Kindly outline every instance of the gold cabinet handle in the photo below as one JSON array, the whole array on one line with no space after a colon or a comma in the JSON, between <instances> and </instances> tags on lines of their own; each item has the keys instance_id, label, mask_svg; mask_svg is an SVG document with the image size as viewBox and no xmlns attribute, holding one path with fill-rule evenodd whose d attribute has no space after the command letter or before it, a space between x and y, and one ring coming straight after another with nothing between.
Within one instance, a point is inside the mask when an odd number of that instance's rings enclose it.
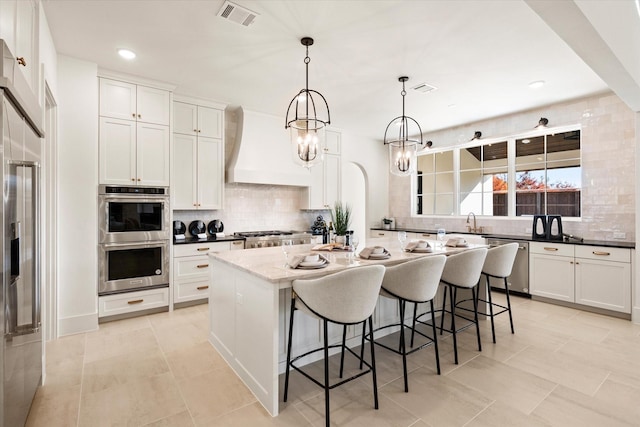
<instances>
[{"instance_id":1,"label":"gold cabinet handle","mask_svg":"<svg viewBox=\"0 0 640 427\"><path fill-rule=\"evenodd\" d=\"M609 252L599 251L594 251L592 252L594 255L601 256L609 256L610 254Z\"/></svg>"},{"instance_id":2,"label":"gold cabinet handle","mask_svg":"<svg viewBox=\"0 0 640 427\"><path fill-rule=\"evenodd\" d=\"M385 236L385 234L383 233L378 233L378 236Z\"/></svg>"},{"instance_id":3,"label":"gold cabinet handle","mask_svg":"<svg viewBox=\"0 0 640 427\"><path fill-rule=\"evenodd\" d=\"M207 251L211 248L207 247L205 248L197 248L197 251Z\"/></svg>"},{"instance_id":4,"label":"gold cabinet handle","mask_svg":"<svg viewBox=\"0 0 640 427\"><path fill-rule=\"evenodd\" d=\"M431 234L423 234L420 236L425 237L431 237Z\"/></svg>"},{"instance_id":5,"label":"gold cabinet handle","mask_svg":"<svg viewBox=\"0 0 640 427\"><path fill-rule=\"evenodd\" d=\"M16 59L19 65L25 66L26 68L26 59L25 61L24 57L17 57Z\"/></svg>"},{"instance_id":6,"label":"gold cabinet handle","mask_svg":"<svg viewBox=\"0 0 640 427\"><path fill-rule=\"evenodd\" d=\"M136 114L134 113L132 113L132 117L135 118L136 116Z\"/></svg>"},{"instance_id":7,"label":"gold cabinet handle","mask_svg":"<svg viewBox=\"0 0 640 427\"><path fill-rule=\"evenodd\" d=\"M203 286L199 286L198 285L197 290L205 290L209 288L209 286L207 285Z\"/></svg>"},{"instance_id":8,"label":"gold cabinet handle","mask_svg":"<svg viewBox=\"0 0 640 427\"><path fill-rule=\"evenodd\" d=\"M134 300L128 301L129 306L130 305L139 304L143 302L145 300L141 299L137 299L139 300Z\"/></svg>"},{"instance_id":9,"label":"gold cabinet handle","mask_svg":"<svg viewBox=\"0 0 640 427\"><path fill-rule=\"evenodd\" d=\"M141 118L141 114L138 114L138 118Z\"/></svg>"},{"instance_id":10,"label":"gold cabinet handle","mask_svg":"<svg viewBox=\"0 0 640 427\"><path fill-rule=\"evenodd\" d=\"M135 182L136 179L135 178L131 178L131 181Z\"/></svg>"},{"instance_id":11,"label":"gold cabinet handle","mask_svg":"<svg viewBox=\"0 0 640 427\"><path fill-rule=\"evenodd\" d=\"M231 243L234 245L240 245L244 243L241 241L235 241Z\"/></svg>"},{"instance_id":12,"label":"gold cabinet handle","mask_svg":"<svg viewBox=\"0 0 640 427\"><path fill-rule=\"evenodd\" d=\"M549 251L558 251L558 248L548 247L544 247L544 250Z\"/></svg>"},{"instance_id":13,"label":"gold cabinet handle","mask_svg":"<svg viewBox=\"0 0 640 427\"><path fill-rule=\"evenodd\" d=\"M197 265L197 268L208 268L209 266L209 264L200 264L202 265Z\"/></svg>"}]
</instances>

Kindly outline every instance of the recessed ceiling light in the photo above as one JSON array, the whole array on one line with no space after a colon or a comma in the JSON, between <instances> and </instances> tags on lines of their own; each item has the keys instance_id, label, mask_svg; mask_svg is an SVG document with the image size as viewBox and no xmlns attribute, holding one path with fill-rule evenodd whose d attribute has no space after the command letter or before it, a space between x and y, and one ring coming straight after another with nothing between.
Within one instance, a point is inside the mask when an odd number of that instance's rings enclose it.
<instances>
[{"instance_id":1,"label":"recessed ceiling light","mask_svg":"<svg viewBox=\"0 0 640 427\"><path fill-rule=\"evenodd\" d=\"M125 59L130 60L134 59L136 56L135 52L132 51L128 49L120 48L122 49L118 49L118 53L121 57Z\"/></svg>"},{"instance_id":2,"label":"recessed ceiling light","mask_svg":"<svg viewBox=\"0 0 640 427\"><path fill-rule=\"evenodd\" d=\"M531 89L536 89L541 87L544 86L545 82L544 80L537 80L539 81L534 81L528 84Z\"/></svg>"}]
</instances>

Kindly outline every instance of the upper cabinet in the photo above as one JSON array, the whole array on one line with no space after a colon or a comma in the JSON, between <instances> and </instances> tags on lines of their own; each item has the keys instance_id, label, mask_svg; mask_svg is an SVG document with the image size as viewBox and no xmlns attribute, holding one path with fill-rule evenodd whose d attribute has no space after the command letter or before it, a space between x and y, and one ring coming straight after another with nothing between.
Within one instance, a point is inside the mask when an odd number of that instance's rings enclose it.
<instances>
[{"instance_id":1,"label":"upper cabinet","mask_svg":"<svg viewBox=\"0 0 640 427\"><path fill-rule=\"evenodd\" d=\"M170 92L165 90L110 79L100 78L100 116L169 126L170 122Z\"/></svg>"},{"instance_id":2,"label":"upper cabinet","mask_svg":"<svg viewBox=\"0 0 640 427\"><path fill-rule=\"evenodd\" d=\"M172 181L173 209L185 210L212 209L221 209L223 205L224 179L224 150L223 131L224 105L202 105L205 101L189 100L185 98L174 102L173 151L173 177Z\"/></svg>"},{"instance_id":3,"label":"upper cabinet","mask_svg":"<svg viewBox=\"0 0 640 427\"><path fill-rule=\"evenodd\" d=\"M326 145L324 149L324 159L322 164L314 166L310 169L311 179L311 183L308 189L308 193L307 204L302 208L317 210L328 209L332 209L336 201L340 200L341 196L341 133L333 130L326 130Z\"/></svg>"},{"instance_id":4,"label":"upper cabinet","mask_svg":"<svg viewBox=\"0 0 640 427\"><path fill-rule=\"evenodd\" d=\"M170 91L100 77L99 180L100 184L164 186L170 186L170 128L171 96Z\"/></svg>"},{"instance_id":5,"label":"upper cabinet","mask_svg":"<svg viewBox=\"0 0 640 427\"><path fill-rule=\"evenodd\" d=\"M223 110L189 103L176 101L174 104L174 133L214 138L222 138L222 130Z\"/></svg>"},{"instance_id":6,"label":"upper cabinet","mask_svg":"<svg viewBox=\"0 0 640 427\"><path fill-rule=\"evenodd\" d=\"M22 73L31 89L34 94L38 93L39 64L38 37L38 0L0 0L0 38L4 40L7 45L16 58L17 69Z\"/></svg>"}]
</instances>

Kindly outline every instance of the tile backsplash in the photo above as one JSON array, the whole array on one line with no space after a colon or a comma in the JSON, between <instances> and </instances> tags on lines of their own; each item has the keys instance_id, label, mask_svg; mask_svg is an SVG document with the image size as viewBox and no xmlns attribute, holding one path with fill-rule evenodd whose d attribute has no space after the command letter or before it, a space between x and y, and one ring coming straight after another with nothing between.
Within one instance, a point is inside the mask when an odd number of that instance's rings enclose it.
<instances>
[{"instance_id":1,"label":"tile backsplash","mask_svg":"<svg viewBox=\"0 0 640 427\"><path fill-rule=\"evenodd\" d=\"M563 231L590 240L635 240L635 202L636 198L635 159L635 114L613 93L605 94L576 100L450 129L441 130L425 136L439 146L456 146L459 135L471 135L480 128L485 136L513 135L530 128L542 117L549 118L550 127L574 124L582 124L582 219L563 219ZM439 225L450 231L466 231L466 217L412 217L410 210L410 181L401 177L390 176L390 213L396 220L396 226L406 228L433 229ZM478 217L477 224L488 228L488 232L499 234L522 235L531 234L532 217L514 219Z\"/></svg>"}]
</instances>

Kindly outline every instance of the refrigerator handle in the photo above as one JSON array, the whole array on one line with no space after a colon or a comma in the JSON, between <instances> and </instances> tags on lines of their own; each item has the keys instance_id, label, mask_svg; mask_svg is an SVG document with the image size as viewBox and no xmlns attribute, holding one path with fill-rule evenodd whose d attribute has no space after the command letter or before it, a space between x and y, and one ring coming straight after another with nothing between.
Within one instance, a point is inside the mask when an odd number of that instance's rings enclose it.
<instances>
[{"instance_id":1,"label":"refrigerator handle","mask_svg":"<svg viewBox=\"0 0 640 427\"><path fill-rule=\"evenodd\" d=\"M41 279L40 240L40 164L35 162L30 162L32 177L32 193L33 225L35 239L34 240L33 256L34 260L34 279L32 282L32 328L34 332L39 331L41 324Z\"/></svg>"},{"instance_id":2,"label":"refrigerator handle","mask_svg":"<svg viewBox=\"0 0 640 427\"><path fill-rule=\"evenodd\" d=\"M18 222L11 223L10 255L11 259L10 264L10 268L11 282L15 282L19 278L20 274L20 246L21 226L20 221L16 221Z\"/></svg>"}]
</instances>

